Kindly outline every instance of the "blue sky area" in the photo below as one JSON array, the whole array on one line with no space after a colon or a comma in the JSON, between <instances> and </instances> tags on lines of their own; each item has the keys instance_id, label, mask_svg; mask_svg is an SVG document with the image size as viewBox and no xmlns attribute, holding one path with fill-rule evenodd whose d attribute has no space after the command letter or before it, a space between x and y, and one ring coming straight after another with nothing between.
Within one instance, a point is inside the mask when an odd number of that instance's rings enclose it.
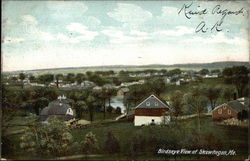
<instances>
[{"instance_id":1,"label":"blue sky area","mask_svg":"<svg viewBox=\"0 0 250 161\"><path fill-rule=\"evenodd\" d=\"M22 70L45 68L86 66L107 65L134 65L157 64L196 63L204 63L218 61L249 61L248 33L248 27L249 15L246 14L249 9L249 3L242 1L227 2L205 1L198 2L192 1L114 1L4 1L2 7L2 45L3 71ZM206 14L196 15L192 15L190 19L186 18L183 10L178 14L180 10L185 4L191 6L185 11L201 11L206 9ZM224 13L229 11L236 12L241 10L242 13L226 15L221 26L217 27L222 31L211 30L212 26L222 19L223 13L218 11L224 11ZM195 32L196 28L203 20L206 25L207 32ZM217 9L214 14L213 11L216 5Z\"/></svg>"}]
</instances>

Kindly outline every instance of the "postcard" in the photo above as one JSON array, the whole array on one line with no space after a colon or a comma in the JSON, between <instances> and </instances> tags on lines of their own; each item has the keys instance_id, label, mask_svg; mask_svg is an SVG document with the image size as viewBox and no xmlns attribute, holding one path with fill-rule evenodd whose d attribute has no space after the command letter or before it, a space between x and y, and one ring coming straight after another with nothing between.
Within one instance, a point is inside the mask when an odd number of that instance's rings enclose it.
<instances>
[{"instance_id":1,"label":"postcard","mask_svg":"<svg viewBox=\"0 0 250 161\"><path fill-rule=\"evenodd\" d=\"M250 69L249 58L249 1L204 1L132 0L108 1L70 0L66 1L42 0L31 1L21 0L2 0L1 77L2 106L1 111L1 160L138 160L142 161L157 160L198 160L249 161L249 110L250 104L249 93L250 89L249 82Z\"/></svg>"}]
</instances>

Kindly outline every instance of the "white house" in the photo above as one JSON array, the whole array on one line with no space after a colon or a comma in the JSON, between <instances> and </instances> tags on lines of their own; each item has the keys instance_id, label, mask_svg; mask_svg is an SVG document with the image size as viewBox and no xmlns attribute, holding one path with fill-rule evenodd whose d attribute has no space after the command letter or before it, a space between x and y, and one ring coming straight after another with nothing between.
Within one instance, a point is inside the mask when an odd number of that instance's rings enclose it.
<instances>
[{"instance_id":1,"label":"white house","mask_svg":"<svg viewBox=\"0 0 250 161\"><path fill-rule=\"evenodd\" d=\"M139 104L135 109L134 125L137 126L147 125L154 124L166 124L170 122L170 117L167 113L170 109L169 105L168 105L162 101L154 95L151 95Z\"/></svg>"}]
</instances>

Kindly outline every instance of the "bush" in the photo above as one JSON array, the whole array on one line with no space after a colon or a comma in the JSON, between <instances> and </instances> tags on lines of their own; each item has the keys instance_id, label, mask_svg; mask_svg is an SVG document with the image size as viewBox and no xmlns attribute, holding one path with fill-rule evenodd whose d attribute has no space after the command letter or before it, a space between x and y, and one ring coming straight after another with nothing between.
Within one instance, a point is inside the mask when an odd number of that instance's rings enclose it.
<instances>
[{"instance_id":1,"label":"bush","mask_svg":"<svg viewBox=\"0 0 250 161\"><path fill-rule=\"evenodd\" d=\"M116 114L121 114L121 108L119 107L117 107L115 111Z\"/></svg>"},{"instance_id":2,"label":"bush","mask_svg":"<svg viewBox=\"0 0 250 161\"><path fill-rule=\"evenodd\" d=\"M82 143L82 148L83 152L88 154L92 153L96 153L97 152L99 148L97 140L95 136L92 132L90 132L86 134L85 137L84 141Z\"/></svg>"},{"instance_id":3,"label":"bush","mask_svg":"<svg viewBox=\"0 0 250 161\"><path fill-rule=\"evenodd\" d=\"M113 134L112 132L108 132L107 134L107 138L105 142L104 149L104 151L110 154L119 153L120 151L120 147L119 143L117 139Z\"/></svg>"},{"instance_id":4,"label":"bush","mask_svg":"<svg viewBox=\"0 0 250 161\"><path fill-rule=\"evenodd\" d=\"M21 139L20 147L26 151L32 154L39 154L46 155L59 156L68 154L72 152L70 146L72 143L72 135L70 134L68 129L65 123L60 121L56 118L50 118L48 121L47 125L42 126L38 123L37 122L30 126L21 137L20 139Z\"/></svg>"},{"instance_id":5,"label":"bush","mask_svg":"<svg viewBox=\"0 0 250 161\"><path fill-rule=\"evenodd\" d=\"M113 107L112 106L108 106L107 108L107 112L112 113L113 109Z\"/></svg>"}]
</instances>

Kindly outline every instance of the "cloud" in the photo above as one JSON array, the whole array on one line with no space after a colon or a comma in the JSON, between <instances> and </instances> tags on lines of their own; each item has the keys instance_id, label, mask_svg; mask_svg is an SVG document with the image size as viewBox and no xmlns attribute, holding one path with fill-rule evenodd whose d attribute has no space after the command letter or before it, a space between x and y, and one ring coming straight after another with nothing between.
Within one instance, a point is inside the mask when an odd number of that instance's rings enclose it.
<instances>
[{"instance_id":1,"label":"cloud","mask_svg":"<svg viewBox=\"0 0 250 161\"><path fill-rule=\"evenodd\" d=\"M88 30L88 27L85 26L79 23L72 23L67 26L66 27L67 30L73 32L79 33L81 35L78 38L78 39L83 40L92 40L98 35L100 34L97 32Z\"/></svg>"},{"instance_id":2,"label":"cloud","mask_svg":"<svg viewBox=\"0 0 250 161\"><path fill-rule=\"evenodd\" d=\"M112 27L108 27L108 28L101 31L104 35L108 36L110 40L110 43L117 44L132 43L136 43L151 39L150 38L150 37L146 32L142 32L137 30L133 30L129 32L127 31L123 31L123 30Z\"/></svg>"},{"instance_id":3,"label":"cloud","mask_svg":"<svg viewBox=\"0 0 250 161\"><path fill-rule=\"evenodd\" d=\"M134 23L139 24L149 20L153 17L151 12L148 11L143 9L139 6L133 4L129 4L119 3L117 8L116 8L112 11L107 13L110 17L120 22L127 23Z\"/></svg>"},{"instance_id":4,"label":"cloud","mask_svg":"<svg viewBox=\"0 0 250 161\"><path fill-rule=\"evenodd\" d=\"M37 19L33 16L31 15L22 15L21 18L23 21L29 25L37 25L38 23Z\"/></svg>"},{"instance_id":5,"label":"cloud","mask_svg":"<svg viewBox=\"0 0 250 161\"><path fill-rule=\"evenodd\" d=\"M198 36L196 36L190 39L186 39L185 42L198 42L206 44L211 43L217 44L218 43L223 43L233 45L242 45L244 46L248 44L248 41L245 39L238 37L231 38L227 38L223 32L220 32L215 35L211 35L213 36L206 38Z\"/></svg>"},{"instance_id":6,"label":"cloud","mask_svg":"<svg viewBox=\"0 0 250 161\"><path fill-rule=\"evenodd\" d=\"M186 27L187 26L178 26L173 30L163 30L157 31L153 34L158 35L175 36L173 37L177 36L182 36L187 34L191 34L194 33L194 29Z\"/></svg>"},{"instance_id":7,"label":"cloud","mask_svg":"<svg viewBox=\"0 0 250 161\"><path fill-rule=\"evenodd\" d=\"M24 39L22 38L16 38L8 37L4 37L3 39L3 43L19 43L24 41Z\"/></svg>"}]
</instances>

